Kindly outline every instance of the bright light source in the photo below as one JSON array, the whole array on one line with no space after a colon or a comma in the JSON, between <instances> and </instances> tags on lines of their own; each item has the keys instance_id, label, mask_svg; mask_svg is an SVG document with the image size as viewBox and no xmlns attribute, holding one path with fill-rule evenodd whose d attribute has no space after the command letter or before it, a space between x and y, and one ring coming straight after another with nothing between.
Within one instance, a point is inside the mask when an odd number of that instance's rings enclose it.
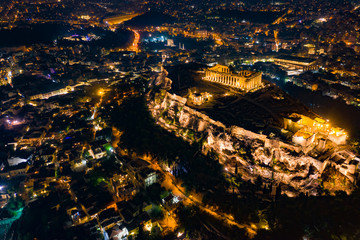
<instances>
[{"instance_id":1,"label":"bright light source","mask_svg":"<svg viewBox=\"0 0 360 240\"><path fill-rule=\"evenodd\" d=\"M145 228L147 231L151 231L152 226L151 222L149 225L148 223L145 227Z\"/></svg>"}]
</instances>

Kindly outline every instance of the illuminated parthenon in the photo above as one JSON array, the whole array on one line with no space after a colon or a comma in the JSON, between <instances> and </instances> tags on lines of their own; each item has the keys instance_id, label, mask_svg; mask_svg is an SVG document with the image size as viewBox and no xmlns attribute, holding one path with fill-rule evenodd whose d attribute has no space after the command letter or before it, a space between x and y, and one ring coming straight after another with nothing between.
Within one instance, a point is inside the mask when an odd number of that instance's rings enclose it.
<instances>
[{"instance_id":1,"label":"illuminated parthenon","mask_svg":"<svg viewBox=\"0 0 360 240\"><path fill-rule=\"evenodd\" d=\"M229 67L221 65L217 65L206 70L205 71L205 77L203 77L204 80L218 83L232 87L240 89L244 91L248 91L255 90L263 86L262 81L262 72L242 71L237 74L231 73Z\"/></svg>"}]
</instances>

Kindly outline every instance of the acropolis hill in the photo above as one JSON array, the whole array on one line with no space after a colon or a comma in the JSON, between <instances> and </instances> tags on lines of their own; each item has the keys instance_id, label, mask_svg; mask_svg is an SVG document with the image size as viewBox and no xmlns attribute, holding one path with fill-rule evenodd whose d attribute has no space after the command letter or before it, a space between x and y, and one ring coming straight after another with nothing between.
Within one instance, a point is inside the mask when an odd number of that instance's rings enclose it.
<instances>
[{"instance_id":1,"label":"acropolis hill","mask_svg":"<svg viewBox=\"0 0 360 240\"><path fill-rule=\"evenodd\" d=\"M332 192L343 189L349 193L352 189L352 183L356 182L355 172L358 159L355 155L346 145L346 134L342 129L330 127L328 122L319 119L314 119L298 114L293 114L284 119L286 130L294 136L288 142L269 135L256 133L235 125L230 126L215 120L188 105L188 99L168 92L167 90L162 89L149 98L148 107L157 123L165 129L191 143L198 142L202 145L202 151L205 155L210 151L217 153L226 173L230 175L235 174L235 167L243 179L254 181L260 176L265 184L280 185L283 194L290 196L297 196L300 192L310 195L319 195L325 188ZM329 178L329 173L338 180L329 184L323 180ZM171 80L164 78L165 82Z\"/></svg>"}]
</instances>

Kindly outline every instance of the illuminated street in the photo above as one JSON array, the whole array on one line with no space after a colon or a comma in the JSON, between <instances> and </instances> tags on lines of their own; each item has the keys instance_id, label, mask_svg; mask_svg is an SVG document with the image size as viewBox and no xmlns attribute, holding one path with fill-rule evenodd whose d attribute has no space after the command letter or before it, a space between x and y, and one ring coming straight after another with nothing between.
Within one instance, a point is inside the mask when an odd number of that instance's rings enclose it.
<instances>
[{"instance_id":1,"label":"illuminated street","mask_svg":"<svg viewBox=\"0 0 360 240\"><path fill-rule=\"evenodd\" d=\"M186 205L191 205L193 204L197 206L202 210L211 215L225 222L230 225L233 225L239 228L245 228L250 237L255 236L256 232L256 226L255 228L250 224L240 224L236 222L232 216L224 213L222 213L217 210L211 210L214 208L210 206L204 206L201 200L201 196L193 192L185 194L185 189L181 186L181 182L178 182L170 173L165 171L160 167L156 161L152 160L153 161L149 161L152 165L154 169L156 169L160 171L164 174L165 178L162 184L166 189L171 189L173 194L184 200L183 203Z\"/></svg>"},{"instance_id":2,"label":"illuminated street","mask_svg":"<svg viewBox=\"0 0 360 240\"><path fill-rule=\"evenodd\" d=\"M134 39L131 45L129 46L128 51L133 51L138 52L139 50L138 46L140 38L140 36L139 32L135 30L131 30L134 34Z\"/></svg>"}]
</instances>

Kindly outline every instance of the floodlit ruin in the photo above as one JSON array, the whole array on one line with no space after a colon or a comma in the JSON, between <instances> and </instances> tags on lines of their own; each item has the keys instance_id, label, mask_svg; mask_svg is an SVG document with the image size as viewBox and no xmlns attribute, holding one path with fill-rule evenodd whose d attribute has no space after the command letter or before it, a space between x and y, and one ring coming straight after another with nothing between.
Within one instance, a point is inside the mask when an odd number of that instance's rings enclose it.
<instances>
[{"instance_id":1,"label":"floodlit ruin","mask_svg":"<svg viewBox=\"0 0 360 240\"><path fill-rule=\"evenodd\" d=\"M296 138L301 134L305 134L303 129L309 130L308 136L314 136L316 131L323 134L328 133L328 142L333 136L333 128L327 128L326 121L321 125L316 125L319 120L312 121L302 116L301 121L288 121L287 129L300 128L294 135L293 142L284 142L277 139L273 139L265 135L252 132L238 126L226 127L223 123L213 120L206 115L186 106L187 99L164 91L156 94L154 98L149 100L148 107L159 125L191 143L197 141L202 143L202 151L205 155L210 151L215 151L220 156L220 160L226 171L233 175L236 166L243 179L254 181L259 175L264 182L283 186L281 191L289 196L296 196L301 192L311 195L318 195L323 171L329 166L333 166L351 182L355 181L354 175L356 168L356 162L360 160L351 152L343 149L335 150L329 154L318 154L324 151L326 145L322 139L313 138L310 145L302 142Z\"/></svg>"},{"instance_id":2,"label":"floodlit ruin","mask_svg":"<svg viewBox=\"0 0 360 240\"><path fill-rule=\"evenodd\" d=\"M337 127L333 127L328 121L318 117L314 119L298 114L294 113L288 117L284 119L284 128L291 131L295 133L293 137L293 142L302 146L308 146L314 143L316 138L322 138L327 139L333 142L338 145L342 145L346 144L347 135L343 129Z\"/></svg>"},{"instance_id":3,"label":"floodlit ruin","mask_svg":"<svg viewBox=\"0 0 360 240\"><path fill-rule=\"evenodd\" d=\"M189 88L188 99L192 104L197 105L201 105L209 101L212 97L212 95L210 93L206 92L201 92L195 91L197 90L191 91Z\"/></svg>"},{"instance_id":4,"label":"floodlit ruin","mask_svg":"<svg viewBox=\"0 0 360 240\"><path fill-rule=\"evenodd\" d=\"M260 72L245 71L241 71L235 74L230 71L229 67L221 65L217 65L213 67L205 70L205 75L203 78L203 80L217 83L238 89L248 92L249 91L253 91L263 87L262 78L262 73Z\"/></svg>"}]
</instances>

